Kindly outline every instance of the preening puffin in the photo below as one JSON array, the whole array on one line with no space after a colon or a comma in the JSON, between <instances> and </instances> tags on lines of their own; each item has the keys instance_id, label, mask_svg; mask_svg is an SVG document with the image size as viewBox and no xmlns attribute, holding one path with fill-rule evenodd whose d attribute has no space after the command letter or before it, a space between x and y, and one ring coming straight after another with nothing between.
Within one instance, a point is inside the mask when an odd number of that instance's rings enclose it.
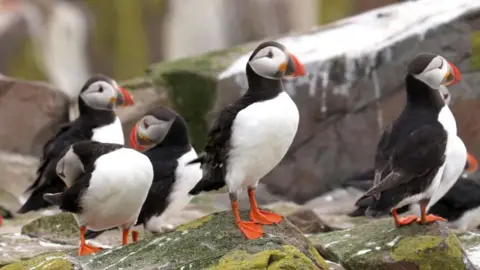
<instances>
[{"instance_id":1,"label":"preening puffin","mask_svg":"<svg viewBox=\"0 0 480 270\"><path fill-rule=\"evenodd\" d=\"M126 245L128 241L129 230L136 222L153 180L153 167L147 156L133 149L125 148L120 144L103 143L85 140L69 146L59 157L56 167L56 173L65 183L67 188L64 192L43 194L45 199L54 205L58 205L61 210L73 213L80 227L80 241L79 256L86 255L98 252L99 248L86 244L84 234L88 226L89 230L100 231L119 226L123 231L122 245Z\"/></svg>"},{"instance_id":2,"label":"preening puffin","mask_svg":"<svg viewBox=\"0 0 480 270\"><path fill-rule=\"evenodd\" d=\"M370 204L366 211L366 216L375 216L391 210L396 226L406 225L416 221L422 224L437 221L445 221L440 217L427 214L428 209L440 199L453 185L457 180L462 172L467 161L467 152L464 144L457 134L456 122L439 89L442 85L447 86L452 85L461 79L460 72L456 67L441 56L430 53L420 53L409 63L405 80L407 97L406 105L398 118L386 128L379 141L375 158L375 169L374 186L369 190L357 201L356 206L360 205L366 200L371 200ZM396 209L417 202L421 205L421 218L411 215L400 219Z\"/></svg>"},{"instance_id":3,"label":"preening puffin","mask_svg":"<svg viewBox=\"0 0 480 270\"><path fill-rule=\"evenodd\" d=\"M199 158L190 163L196 163L201 162L204 173L202 180L189 192L194 195L204 191L215 190L227 185L229 191L232 209L237 226L248 239L255 239L263 236L263 230L260 224L268 224L279 223L283 217L274 213L258 209L257 203L255 199L255 189L259 180L275 167L282 160L293 141L296 134L299 122L299 112L294 102L284 90L281 78L302 76L306 73L304 67L294 55L288 51L283 45L273 41L261 43L253 52L246 66L246 72L249 88L243 96L232 104L223 109L208 134L207 142L204 151ZM240 190L248 187L248 193L250 200L250 221L242 221L239 216L237 194Z\"/></svg>"},{"instance_id":4,"label":"preening puffin","mask_svg":"<svg viewBox=\"0 0 480 270\"><path fill-rule=\"evenodd\" d=\"M130 145L135 149L143 151L152 163L154 171L154 180L138 218L137 225L143 225L146 230L155 233L161 232L162 227L168 222L168 218L182 210L190 201L193 196L189 195L189 191L202 179L202 171L199 164L186 165L188 162L198 157L196 151L192 146L189 138L188 127L184 119L174 111L164 107L157 107L146 113L136 124L130 133ZM103 232L86 231L86 239L94 238ZM134 233L134 242L136 240L138 233Z\"/></svg>"},{"instance_id":5,"label":"preening puffin","mask_svg":"<svg viewBox=\"0 0 480 270\"><path fill-rule=\"evenodd\" d=\"M133 98L126 90L118 86L115 81L105 76L97 74L88 79L81 90L78 99L80 115L77 119L62 126L56 134L43 146L43 153L40 164L37 170L37 177L33 184L28 187L26 192L30 196L18 211L18 213L26 213L30 211L40 210L51 205L43 199L43 194L48 193L56 193L64 190L65 185L61 179L55 173L56 164L60 158L62 151L74 143L83 140L90 140L108 143L124 144L124 136L120 120L115 114L114 109L120 107L133 105Z\"/></svg>"}]
</instances>

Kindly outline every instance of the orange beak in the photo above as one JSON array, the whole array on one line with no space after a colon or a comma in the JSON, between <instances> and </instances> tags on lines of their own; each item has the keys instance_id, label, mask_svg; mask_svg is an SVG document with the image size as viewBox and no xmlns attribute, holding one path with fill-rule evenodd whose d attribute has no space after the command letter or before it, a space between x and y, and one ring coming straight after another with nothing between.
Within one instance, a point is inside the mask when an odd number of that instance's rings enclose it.
<instances>
[{"instance_id":1,"label":"orange beak","mask_svg":"<svg viewBox=\"0 0 480 270\"><path fill-rule=\"evenodd\" d=\"M130 134L130 138L129 143L130 141L130 146L134 149L139 151L143 151L147 148L138 143L137 132L138 128L138 124L136 124L132 130Z\"/></svg>"},{"instance_id":2,"label":"orange beak","mask_svg":"<svg viewBox=\"0 0 480 270\"><path fill-rule=\"evenodd\" d=\"M133 97L131 95L127 90L121 87L119 87L119 91L121 92L123 103L122 105L125 107L133 105L134 103Z\"/></svg>"},{"instance_id":3,"label":"orange beak","mask_svg":"<svg viewBox=\"0 0 480 270\"><path fill-rule=\"evenodd\" d=\"M470 173L477 171L478 167L478 162L474 156L472 154L468 153L467 154L467 168L465 170Z\"/></svg>"},{"instance_id":4,"label":"orange beak","mask_svg":"<svg viewBox=\"0 0 480 270\"><path fill-rule=\"evenodd\" d=\"M298 77L303 76L306 74L304 65L300 62L296 56L290 53L288 53L288 60L286 76Z\"/></svg>"}]
</instances>

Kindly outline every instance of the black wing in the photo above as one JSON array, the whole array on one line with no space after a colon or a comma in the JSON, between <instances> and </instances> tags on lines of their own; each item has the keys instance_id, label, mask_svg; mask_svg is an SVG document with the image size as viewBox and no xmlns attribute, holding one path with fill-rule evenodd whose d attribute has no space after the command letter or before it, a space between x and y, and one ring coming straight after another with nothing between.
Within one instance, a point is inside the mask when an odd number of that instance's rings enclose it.
<instances>
[{"instance_id":1,"label":"black wing","mask_svg":"<svg viewBox=\"0 0 480 270\"><path fill-rule=\"evenodd\" d=\"M382 175L386 170L389 166L389 159L391 152L389 148L389 141L392 128L392 124L388 125L382 134L382 135L377 146L377 149L375 157L375 167L374 172L375 170L373 181L374 179L374 185L376 185L382 180Z\"/></svg>"},{"instance_id":2,"label":"black wing","mask_svg":"<svg viewBox=\"0 0 480 270\"><path fill-rule=\"evenodd\" d=\"M221 112L219 117L209 132L204 152L200 154L198 159L192 162L201 162L204 172L204 176L190 192L190 194L195 195L203 191L217 190L225 186L225 182L226 166L228 157L228 153L230 149L230 140L233 122L237 114L242 108L238 104L234 104Z\"/></svg>"},{"instance_id":3,"label":"black wing","mask_svg":"<svg viewBox=\"0 0 480 270\"><path fill-rule=\"evenodd\" d=\"M445 160L445 153L447 138L447 134L442 125L438 123L423 126L410 133L408 137L404 140L400 140L393 150L392 156L390 157L388 165L392 171L378 183L365 193L357 202L358 204L367 197L373 196L387 190L407 183L412 180L438 170L443 164Z\"/></svg>"},{"instance_id":4,"label":"black wing","mask_svg":"<svg viewBox=\"0 0 480 270\"><path fill-rule=\"evenodd\" d=\"M103 143L95 141L87 140L82 140L84 141L77 142L72 145L74 151L81 161L84 167L85 172L92 172L94 169L94 164L97 158L105 154L116 150L125 147L121 144L109 143Z\"/></svg>"},{"instance_id":5,"label":"black wing","mask_svg":"<svg viewBox=\"0 0 480 270\"><path fill-rule=\"evenodd\" d=\"M77 178L73 185L66 189L61 196L60 200L59 208L63 211L74 213L81 213L82 209L81 203L81 199L83 194L89 186L90 183L91 173L86 173Z\"/></svg>"},{"instance_id":6,"label":"black wing","mask_svg":"<svg viewBox=\"0 0 480 270\"><path fill-rule=\"evenodd\" d=\"M20 213L25 213L31 211L38 210L52 205L43 199L43 194L50 192L58 192L63 191L66 186L62 180L57 175L55 169L60 156L68 146L76 142L90 139L92 135L91 129L82 129L82 119L79 118L73 122L64 124L56 134L44 145L42 157L37 172L37 176L33 184L28 187L25 192L33 191L32 192L27 200L17 212Z\"/></svg>"}]
</instances>

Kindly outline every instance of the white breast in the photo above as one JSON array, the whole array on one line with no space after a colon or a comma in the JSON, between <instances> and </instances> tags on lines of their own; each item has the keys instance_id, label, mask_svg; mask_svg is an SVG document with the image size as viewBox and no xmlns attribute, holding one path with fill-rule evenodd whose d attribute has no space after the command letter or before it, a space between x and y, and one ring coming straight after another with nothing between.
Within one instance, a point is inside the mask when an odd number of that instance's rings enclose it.
<instances>
[{"instance_id":1,"label":"white breast","mask_svg":"<svg viewBox=\"0 0 480 270\"><path fill-rule=\"evenodd\" d=\"M120 144L124 145L124 135L123 131L122 124L118 116L117 115L114 122L108 125L93 129L93 133L92 140L104 143L113 143Z\"/></svg>"},{"instance_id":2,"label":"white breast","mask_svg":"<svg viewBox=\"0 0 480 270\"><path fill-rule=\"evenodd\" d=\"M295 104L287 93L281 92L276 98L269 100L252 104L238 113L233 123L231 139L231 149L229 153L229 159L227 163L227 170L226 181L231 192L241 188L254 185L280 162L287 152L294 138L298 128L299 118L299 113Z\"/></svg>"},{"instance_id":3,"label":"white breast","mask_svg":"<svg viewBox=\"0 0 480 270\"><path fill-rule=\"evenodd\" d=\"M169 227L168 221L171 216L177 214L188 205L188 204L193 197L187 193L199 182L202 177L202 171L199 163L188 165L186 163L198 157L196 151L192 148L190 151L181 156L178 160L178 165L175 172L176 179L171 192L168 198L168 205L164 212L157 216L150 218L145 225L146 229L152 232L161 232L162 227Z\"/></svg>"},{"instance_id":4,"label":"white breast","mask_svg":"<svg viewBox=\"0 0 480 270\"><path fill-rule=\"evenodd\" d=\"M447 142L445 155L446 155L444 167L443 171L441 171L441 177L438 183L433 183L438 186L434 191L427 208L428 209L440 200L456 182L464 170L464 167L467 160L467 150L462 140L457 135L456 121L448 106L444 106L440 112L438 120L444 127L447 132L448 137Z\"/></svg>"},{"instance_id":5,"label":"white breast","mask_svg":"<svg viewBox=\"0 0 480 270\"><path fill-rule=\"evenodd\" d=\"M80 224L88 226L91 230L102 230L119 226L123 226L127 227L135 223L151 186L153 178L153 167L148 157L141 153L132 149L124 148L104 155L97 159L95 163L95 169L91 177L89 186L81 200L83 210L82 214L78 216Z\"/></svg>"}]
</instances>

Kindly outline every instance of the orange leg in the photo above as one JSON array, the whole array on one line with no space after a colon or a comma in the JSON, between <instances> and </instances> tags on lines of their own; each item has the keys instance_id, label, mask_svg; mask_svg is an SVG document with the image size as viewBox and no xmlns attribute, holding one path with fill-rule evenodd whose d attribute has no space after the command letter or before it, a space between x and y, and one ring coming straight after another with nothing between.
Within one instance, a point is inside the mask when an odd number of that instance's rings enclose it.
<instances>
[{"instance_id":1,"label":"orange leg","mask_svg":"<svg viewBox=\"0 0 480 270\"><path fill-rule=\"evenodd\" d=\"M2 226L3 222L3 217L0 213L0 226Z\"/></svg>"},{"instance_id":2,"label":"orange leg","mask_svg":"<svg viewBox=\"0 0 480 270\"><path fill-rule=\"evenodd\" d=\"M231 203L232 209L237 226L242 233L246 236L246 238L250 240L255 239L262 237L264 233L262 228L261 225L251 221L242 221L239 214L238 207L238 201L236 200L232 200Z\"/></svg>"},{"instance_id":3,"label":"orange leg","mask_svg":"<svg viewBox=\"0 0 480 270\"><path fill-rule=\"evenodd\" d=\"M281 222L283 218L282 216L268 211L260 210L258 207L255 197L255 193L254 188L250 187L248 189L248 193L249 197L251 210L250 211L250 217L252 221L257 222L261 224L267 225L280 223Z\"/></svg>"},{"instance_id":4,"label":"orange leg","mask_svg":"<svg viewBox=\"0 0 480 270\"><path fill-rule=\"evenodd\" d=\"M122 245L127 245L128 243L129 229L123 229L122 232Z\"/></svg>"},{"instance_id":5,"label":"orange leg","mask_svg":"<svg viewBox=\"0 0 480 270\"><path fill-rule=\"evenodd\" d=\"M102 250L101 248L86 244L84 235L86 231L86 227L85 226L81 226L80 229L80 247L78 253L79 256L90 255L98 252Z\"/></svg>"},{"instance_id":6,"label":"orange leg","mask_svg":"<svg viewBox=\"0 0 480 270\"><path fill-rule=\"evenodd\" d=\"M134 230L132 230L132 239L134 243L135 241L135 243L139 241L139 232Z\"/></svg>"},{"instance_id":7,"label":"orange leg","mask_svg":"<svg viewBox=\"0 0 480 270\"><path fill-rule=\"evenodd\" d=\"M421 210L421 218L419 218L417 219L417 223L422 224L427 224L432 223L436 221L440 221L444 222L447 221L443 218L435 215L427 215L426 210L428 202L429 201L422 201L420 202Z\"/></svg>"},{"instance_id":8,"label":"orange leg","mask_svg":"<svg viewBox=\"0 0 480 270\"><path fill-rule=\"evenodd\" d=\"M394 219L395 225L398 227L405 226L410 224L416 221L418 217L414 215L410 215L402 218L400 218L395 207L392 211L392 215Z\"/></svg>"}]
</instances>

